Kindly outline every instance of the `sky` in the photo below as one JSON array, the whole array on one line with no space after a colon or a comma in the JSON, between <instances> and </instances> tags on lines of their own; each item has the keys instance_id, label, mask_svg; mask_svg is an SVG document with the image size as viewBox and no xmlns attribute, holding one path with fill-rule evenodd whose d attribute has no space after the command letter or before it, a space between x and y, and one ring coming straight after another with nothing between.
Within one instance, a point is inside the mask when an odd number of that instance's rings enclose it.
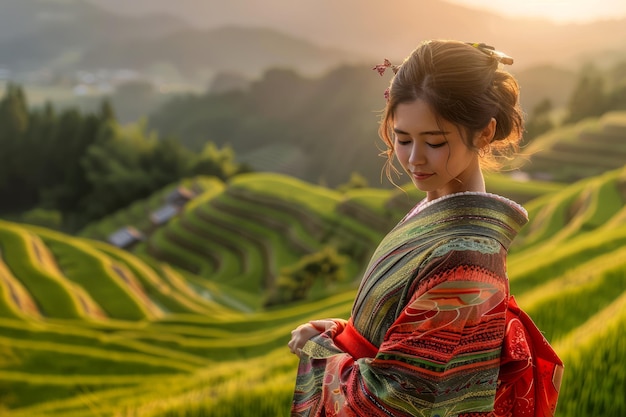
<instances>
[{"instance_id":1,"label":"sky","mask_svg":"<svg viewBox=\"0 0 626 417\"><path fill-rule=\"evenodd\" d=\"M487 9L496 13L516 17L542 17L558 23L586 23L591 21L626 17L626 1L622 0L447 0L447 1L475 8Z\"/></svg>"}]
</instances>

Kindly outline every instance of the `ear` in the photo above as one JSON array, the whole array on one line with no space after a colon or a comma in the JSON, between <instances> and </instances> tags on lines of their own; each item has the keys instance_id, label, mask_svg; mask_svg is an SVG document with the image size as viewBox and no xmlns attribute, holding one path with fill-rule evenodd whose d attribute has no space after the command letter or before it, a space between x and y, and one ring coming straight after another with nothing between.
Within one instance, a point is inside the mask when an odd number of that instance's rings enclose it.
<instances>
[{"instance_id":1,"label":"ear","mask_svg":"<svg viewBox=\"0 0 626 417\"><path fill-rule=\"evenodd\" d=\"M481 130L474 138L473 145L478 149L482 149L488 146L492 141L495 135L497 122L496 122L495 118L491 118L486 127Z\"/></svg>"}]
</instances>

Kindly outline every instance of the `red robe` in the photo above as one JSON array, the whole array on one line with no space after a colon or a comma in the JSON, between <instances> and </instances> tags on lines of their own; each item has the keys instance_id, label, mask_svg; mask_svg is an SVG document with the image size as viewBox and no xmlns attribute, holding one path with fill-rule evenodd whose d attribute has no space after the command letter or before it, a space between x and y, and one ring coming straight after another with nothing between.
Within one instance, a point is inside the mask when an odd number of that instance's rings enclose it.
<instances>
[{"instance_id":1,"label":"red robe","mask_svg":"<svg viewBox=\"0 0 626 417\"><path fill-rule=\"evenodd\" d=\"M418 212L406 218L383 240L374 254L363 279L353 307L350 321L336 319L334 327L305 343L295 388L292 416L440 416L514 416L545 417L553 415L559 388L562 364L528 316L521 312L510 296L505 265L507 249L518 231L527 221L526 212L519 206L503 198L483 193L461 193L444 197L422 206Z\"/></svg>"}]
</instances>

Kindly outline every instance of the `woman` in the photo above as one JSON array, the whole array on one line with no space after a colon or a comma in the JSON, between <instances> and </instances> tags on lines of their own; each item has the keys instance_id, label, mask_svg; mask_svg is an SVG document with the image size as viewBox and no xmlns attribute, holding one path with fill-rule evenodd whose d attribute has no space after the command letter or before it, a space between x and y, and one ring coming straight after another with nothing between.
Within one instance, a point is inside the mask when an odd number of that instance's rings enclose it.
<instances>
[{"instance_id":1,"label":"woman","mask_svg":"<svg viewBox=\"0 0 626 417\"><path fill-rule=\"evenodd\" d=\"M379 132L387 147L387 176L395 157L416 187L427 195L383 240L374 254L362 280L349 320L329 319L305 323L293 331L289 347L300 359L292 410L292 416L552 416L558 394L560 363L543 337L510 297L506 269L506 253L514 237L527 220L526 210L504 197L486 193L481 164L494 161L494 153L516 148L524 128L517 81L498 64L512 62L511 58L484 44L471 44L455 41L430 41L422 43L398 68L387 62L374 68L382 74L390 66L396 73L386 94L387 102Z\"/></svg>"}]
</instances>

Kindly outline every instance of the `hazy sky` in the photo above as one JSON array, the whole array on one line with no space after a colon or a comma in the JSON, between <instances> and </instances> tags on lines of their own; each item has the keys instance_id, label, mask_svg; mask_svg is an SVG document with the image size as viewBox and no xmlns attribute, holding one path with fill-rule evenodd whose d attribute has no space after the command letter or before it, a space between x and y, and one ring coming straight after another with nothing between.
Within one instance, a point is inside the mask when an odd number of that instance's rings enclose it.
<instances>
[{"instance_id":1,"label":"hazy sky","mask_svg":"<svg viewBox=\"0 0 626 417\"><path fill-rule=\"evenodd\" d=\"M497 13L520 17L542 17L558 22L587 22L594 20L620 18L626 17L626 0L621 0L447 0L453 3L463 4L469 7L489 9Z\"/></svg>"}]
</instances>

